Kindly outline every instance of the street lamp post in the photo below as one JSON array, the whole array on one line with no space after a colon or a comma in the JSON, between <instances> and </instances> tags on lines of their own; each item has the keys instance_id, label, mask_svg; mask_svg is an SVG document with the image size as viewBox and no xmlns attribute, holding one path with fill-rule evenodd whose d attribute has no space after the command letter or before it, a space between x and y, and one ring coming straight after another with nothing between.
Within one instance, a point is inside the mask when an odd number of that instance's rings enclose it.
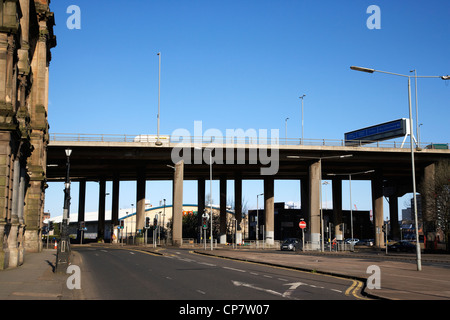
<instances>
[{"instance_id":1,"label":"street lamp post","mask_svg":"<svg viewBox=\"0 0 450 320\"><path fill-rule=\"evenodd\" d=\"M408 78L408 103L409 109L410 143L412 171L413 196L414 206L415 231L416 241L416 250L417 270L420 271L422 270L421 263L421 252L419 239L418 228L417 201L416 189L415 166L414 156L413 137L412 109L411 102L411 77L418 78L440 78L443 80L450 80L450 76L413 76L383 71L368 68L353 66L351 66L350 69L355 71L359 71L368 73L372 73L376 72L399 76Z\"/></svg>"},{"instance_id":2,"label":"street lamp post","mask_svg":"<svg viewBox=\"0 0 450 320\"><path fill-rule=\"evenodd\" d=\"M296 159L311 159L318 160L320 165L320 175L319 180L322 181L322 160L325 159L331 159L336 158L340 159L354 156L351 154L347 155L334 156L320 157L298 156L287 156L287 158ZM323 218L322 197L322 189L321 186L319 192L320 214L320 219L321 241L321 252L324 252L324 241Z\"/></svg>"},{"instance_id":3,"label":"street lamp post","mask_svg":"<svg viewBox=\"0 0 450 320\"><path fill-rule=\"evenodd\" d=\"M61 224L61 237L60 244L57 248L56 268L56 272L61 273L65 273L69 264L70 256L70 242L68 234L68 229L70 206L70 157L72 150L67 148L65 151L67 161L65 166L67 167L65 184L64 195L63 220Z\"/></svg>"},{"instance_id":4,"label":"street lamp post","mask_svg":"<svg viewBox=\"0 0 450 320\"><path fill-rule=\"evenodd\" d=\"M303 102L304 98L306 95L304 94L300 97L299 97L302 101L302 113L301 111L302 117L302 131L301 140L301 144L303 144L304 134L304 113Z\"/></svg>"},{"instance_id":5,"label":"street lamp post","mask_svg":"<svg viewBox=\"0 0 450 320\"><path fill-rule=\"evenodd\" d=\"M259 237L259 197L264 195L264 193L262 193L257 195L257 216L256 231L256 235L257 245L258 247Z\"/></svg>"},{"instance_id":6,"label":"street lamp post","mask_svg":"<svg viewBox=\"0 0 450 320\"><path fill-rule=\"evenodd\" d=\"M161 52L157 53L157 54L159 58L159 68L158 87L158 105L157 124L157 140L155 144L158 146L162 145L162 143L159 138L160 138L159 134L160 128L160 97L161 79Z\"/></svg>"},{"instance_id":7,"label":"street lamp post","mask_svg":"<svg viewBox=\"0 0 450 320\"><path fill-rule=\"evenodd\" d=\"M285 144L287 144L287 122L289 119L290 118L286 118L285 121Z\"/></svg>"},{"instance_id":8,"label":"street lamp post","mask_svg":"<svg viewBox=\"0 0 450 320\"><path fill-rule=\"evenodd\" d=\"M417 86L417 73L416 69L412 70L409 72L414 72L415 84L415 99L416 117L416 123L417 141L417 145L420 149L420 135L419 120L418 109L418 105Z\"/></svg>"}]
</instances>

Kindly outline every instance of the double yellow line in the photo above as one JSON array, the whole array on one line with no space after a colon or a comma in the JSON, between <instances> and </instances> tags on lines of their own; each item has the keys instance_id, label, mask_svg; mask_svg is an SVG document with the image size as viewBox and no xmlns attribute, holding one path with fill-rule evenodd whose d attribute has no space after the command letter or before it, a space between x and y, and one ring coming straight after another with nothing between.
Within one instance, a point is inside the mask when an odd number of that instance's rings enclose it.
<instances>
[{"instance_id":1,"label":"double yellow line","mask_svg":"<svg viewBox=\"0 0 450 320\"><path fill-rule=\"evenodd\" d=\"M368 299L359 295L360 290L363 285L363 282L356 280L352 280L352 285L346 290L345 295L348 296L352 295L356 298L359 299L368 300Z\"/></svg>"}]
</instances>

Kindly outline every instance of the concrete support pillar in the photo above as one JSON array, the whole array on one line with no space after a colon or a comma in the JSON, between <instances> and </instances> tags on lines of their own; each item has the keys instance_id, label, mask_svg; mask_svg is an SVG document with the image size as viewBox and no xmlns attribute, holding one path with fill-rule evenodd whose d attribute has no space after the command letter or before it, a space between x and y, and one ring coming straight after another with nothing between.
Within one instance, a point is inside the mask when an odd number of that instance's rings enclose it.
<instances>
[{"instance_id":1,"label":"concrete support pillar","mask_svg":"<svg viewBox=\"0 0 450 320\"><path fill-rule=\"evenodd\" d=\"M120 180L118 176L119 175L115 175L113 180L112 199L112 216L111 218L112 226L116 226L119 225L119 196Z\"/></svg>"},{"instance_id":2,"label":"concrete support pillar","mask_svg":"<svg viewBox=\"0 0 450 320\"><path fill-rule=\"evenodd\" d=\"M143 169L139 169L137 175L137 179L136 202L136 228L135 233L139 230L144 230L145 224L145 202L146 186L146 182L145 173Z\"/></svg>"},{"instance_id":3,"label":"concrete support pillar","mask_svg":"<svg viewBox=\"0 0 450 320\"><path fill-rule=\"evenodd\" d=\"M202 215L204 214L205 204L205 180L206 179L202 178L198 180L198 192L197 196L198 202L197 223L198 229L199 230L198 235L198 242L200 243L203 234L202 223Z\"/></svg>"},{"instance_id":4,"label":"concrete support pillar","mask_svg":"<svg viewBox=\"0 0 450 320\"><path fill-rule=\"evenodd\" d=\"M339 240L344 240L343 229L342 202L342 178L334 177L332 180L332 187L333 209L333 220L335 235L336 240L341 241Z\"/></svg>"},{"instance_id":5,"label":"concrete support pillar","mask_svg":"<svg viewBox=\"0 0 450 320\"><path fill-rule=\"evenodd\" d=\"M307 223L307 227L309 230L309 180L307 179L303 179L300 181L301 185L300 191L301 203L301 209L302 215L305 220Z\"/></svg>"},{"instance_id":6,"label":"concrete support pillar","mask_svg":"<svg viewBox=\"0 0 450 320\"><path fill-rule=\"evenodd\" d=\"M226 177L221 177L220 180L220 217L219 222L220 220L220 226L219 230L220 234L219 241L220 244L226 244L227 242L227 210L226 206L227 196L227 181Z\"/></svg>"},{"instance_id":7,"label":"concrete support pillar","mask_svg":"<svg viewBox=\"0 0 450 320\"><path fill-rule=\"evenodd\" d=\"M98 219L98 223L97 240L104 240L105 232L105 215L106 187L106 180L102 178L99 182L99 202Z\"/></svg>"},{"instance_id":8,"label":"concrete support pillar","mask_svg":"<svg viewBox=\"0 0 450 320\"><path fill-rule=\"evenodd\" d=\"M78 222L82 222L85 221L85 211L86 191L86 180L80 180L79 183L79 190L78 211ZM81 238L82 232L79 230L77 230L77 241L81 243Z\"/></svg>"},{"instance_id":9,"label":"concrete support pillar","mask_svg":"<svg viewBox=\"0 0 450 320\"><path fill-rule=\"evenodd\" d=\"M398 197L395 195L389 197L389 210L391 234L392 239L396 240L400 240L401 236L400 235L400 230L398 212Z\"/></svg>"},{"instance_id":10,"label":"concrete support pillar","mask_svg":"<svg viewBox=\"0 0 450 320\"><path fill-rule=\"evenodd\" d=\"M182 222L183 200L183 192L184 170L184 160L178 162L175 166L174 178L173 183L173 215L172 240L174 246L182 246Z\"/></svg>"},{"instance_id":11,"label":"concrete support pillar","mask_svg":"<svg viewBox=\"0 0 450 320\"><path fill-rule=\"evenodd\" d=\"M243 238L241 227L242 217L242 178L239 176L235 178L234 187L235 197L234 195L235 203L235 219L237 220L236 241L237 244L242 244Z\"/></svg>"},{"instance_id":12,"label":"concrete support pillar","mask_svg":"<svg viewBox=\"0 0 450 320\"><path fill-rule=\"evenodd\" d=\"M372 207L373 211L374 233L375 247L380 248L384 247L384 241L385 237L382 228L384 222L383 219L383 184L382 175L380 171L376 171L375 176L372 180Z\"/></svg>"},{"instance_id":13,"label":"concrete support pillar","mask_svg":"<svg viewBox=\"0 0 450 320\"><path fill-rule=\"evenodd\" d=\"M264 228L265 232L265 240L267 244L274 244L274 177L266 177L264 180L264 200L265 220L265 224Z\"/></svg>"},{"instance_id":14,"label":"concrete support pillar","mask_svg":"<svg viewBox=\"0 0 450 320\"><path fill-rule=\"evenodd\" d=\"M309 165L309 225L310 223L309 232L309 239L311 242L312 249L320 249L320 234L321 236L320 228L321 224L320 217L320 199L321 177L321 161L319 160Z\"/></svg>"},{"instance_id":15,"label":"concrete support pillar","mask_svg":"<svg viewBox=\"0 0 450 320\"><path fill-rule=\"evenodd\" d=\"M78 222L86 221L85 220L85 213L86 193L86 180L80 180L79 185L79 192L78 211Z\"/></svg>"}]
</instances>

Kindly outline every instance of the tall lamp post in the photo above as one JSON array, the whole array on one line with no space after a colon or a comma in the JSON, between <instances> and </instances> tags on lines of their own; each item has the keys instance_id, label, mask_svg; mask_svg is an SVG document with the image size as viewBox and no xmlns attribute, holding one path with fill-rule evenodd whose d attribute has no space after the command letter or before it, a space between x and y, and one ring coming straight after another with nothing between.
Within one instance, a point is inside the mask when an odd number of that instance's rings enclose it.
<instances>
[{"instance_id":1,"label":"tall lamp post","mask_svg":"<svg viewBox=\"0 0 450 320\"><path fill-rule=\"evenodd\" d=\"M161 79L161 52L157 53L157 54L159 58L159 68L158 87L158 105L157 124L157 140L155 144L158 146L162 145L162 143L160 140L159 132L160 130L160 97Z\"/></svg>"},{"instance_id":2,"label":"tall lamp post","mask_svg":"<svg viewBox=\"0 0 450 320\"><path fill-rule=\"evenodd\" d=\"M302 129L301 144L303 144L304 134L304 113L303 102L304 98L306 95L304 94L300 97L299 97L302 101L302 108L301 112L302 116Z\"/></svg>"},{"instance_id":3,"label":"tall lamp post","mask_svg":"<svg viewBox=\"0 0 450 320\"><path fill-rule=\"evenodd\" d=\"M285 144L287 144L287 122L289 119L290 118L286 118L285 121Z\"/></svg>"},{"instance_id":4,"label":"tall lamp post","mask_svg":"<svg viewBox=\"0 0 450 320\"><path fill-rule=\"evenodd\" d=\"M419 125L420 127L419 120L418 109L418 105L417 86L417 73L416 69L410 71L411 73L414 72L415 84L415 100L416 118L416 126L417 140L417 144L420 149L420 130Z\"/></svg>"},{"instance_id":5,"label":"tall lamp post","mask_svg":"<svg viewBox=\"0 0 450 320\"><path fill-rule=\"evenodd\" d=\"M412 107L411 104L411 77L416 78L440 78L443 80L450 80L450 76L413 76L395 73L377 70L363 67L351 66L350 69L355 71L359 71L373 74L372 73L376 72L393 75L404 77L408 78L408 101L409 109L410 143L412 171L413 196L414 206L415 231L416 241L416 250L417 270L420 271L422 270L421 263L421 252L419 239L418 228L417 201L416 189L415 166L414 156L413 137Z\"/></svg>"},{"instance_id":6,"label":"tall lamp post","mask_svg":"<svg viewBox=\"0 0 450 320\"><path fill-rule=\"evenodd\" d=\"M264 195L264 193L262 193L257 195L257 215L256 232L256 236L257 244L258 246L259 236L259 197Z\"/></svg>"},{"instance_id":7,"label":"tall lamp post","mask_svg":"<svg viewBox=\"0 0 450 320\"><path fill-rule=\"evenodd\" d=\"M68 229L70 206L70 157L72 150L67 148L65 151L67 161L65 166L67 167L65 184L64 195L63 218L61 225L61 237L59 246L57 247L56 272L61 273L65 273L69 264L70 256L70 242L68 234Z\"/></svg>"}]
</instances>

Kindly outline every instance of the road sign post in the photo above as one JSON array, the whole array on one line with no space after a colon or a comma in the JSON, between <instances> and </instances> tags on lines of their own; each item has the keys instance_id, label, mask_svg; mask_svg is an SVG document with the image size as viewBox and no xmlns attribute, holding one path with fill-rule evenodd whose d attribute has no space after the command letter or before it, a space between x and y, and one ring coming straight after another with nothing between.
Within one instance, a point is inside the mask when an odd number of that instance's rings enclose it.
<instances>
[{"instance_id":1,"label":"road sign post","mask_svg":"<svg viewBox=\"0 0 450 320\"><path fill-rule=\"evenodd\" d=\"M301 228L302 232L302 251L304 251L304 244L305 246L304 239L304 231L306 227L306 223L302 218L301 221L299 223L299 227Z\"/></svg>"}]
</instances>

